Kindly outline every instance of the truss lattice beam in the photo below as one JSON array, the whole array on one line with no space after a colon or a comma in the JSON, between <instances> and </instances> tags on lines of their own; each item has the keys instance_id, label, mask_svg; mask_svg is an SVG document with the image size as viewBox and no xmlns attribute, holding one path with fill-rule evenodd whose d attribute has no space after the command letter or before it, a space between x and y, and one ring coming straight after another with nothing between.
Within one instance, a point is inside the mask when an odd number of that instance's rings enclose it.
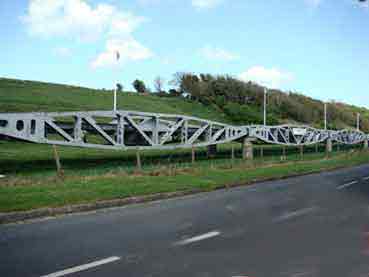
<instances>
[{"instance_id":1,"label":"truss lattice beam","mask_svg":"<svg viewBox=\"0 0 369 277\"><path fill-rule=\"evenodd\" d=\"M275 144L295 146L316 144L321 143L329 139L345 144L357 144L369 139L368 134L355 130L343 130L339 131L315 129L309 126L289 125L267 126L260 125L234 126L189 116L120 110L116 111L63 112L43 113L0 113L0 137L38 143L106 149L162 149L185 148L196 146L205 146L243 140L245 138L255 138L271 144Z\"/></svg>"}]
</instances>

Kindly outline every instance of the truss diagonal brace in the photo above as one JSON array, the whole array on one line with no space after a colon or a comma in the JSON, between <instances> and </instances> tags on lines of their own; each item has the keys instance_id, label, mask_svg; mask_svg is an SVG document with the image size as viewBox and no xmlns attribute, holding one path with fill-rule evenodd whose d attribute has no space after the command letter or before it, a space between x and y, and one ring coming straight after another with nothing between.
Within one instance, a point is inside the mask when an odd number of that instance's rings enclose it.
<instances>
[{"instance_id":1,"label":"truss diagonal brace","mask_svg":"<svg viewBox=\"0 0 369 277\"><path fill-rule=\"evenodd\" d=\"M96 131L107 140L110 144L115 145L116 145L116 143L101 127L96 124L95 120L94 120L90 117L83 117L84 120L94 128L95 128Z\"/></svg>"},{"instance_id":2,"label":"truss diagonal brace","mask_svg":"<svg viewBox=\"0 0 369 277\"><path fill-rule=\"evenodd\" d=\"M74 140L71 136L58 126L51 120L47 119L46 121L45 119L45 123L51 127L65 139L70 142L74 141Z\"/></svg>"}]
</instances>

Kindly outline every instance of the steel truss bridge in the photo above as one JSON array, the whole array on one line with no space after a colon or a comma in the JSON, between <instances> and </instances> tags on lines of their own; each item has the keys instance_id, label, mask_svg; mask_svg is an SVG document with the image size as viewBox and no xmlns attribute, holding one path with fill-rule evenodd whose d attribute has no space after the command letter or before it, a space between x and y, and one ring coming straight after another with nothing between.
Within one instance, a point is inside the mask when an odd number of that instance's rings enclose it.
<instances>
[{"instance_id":1,"label":"steel truss bridge","mask_svg":"<svg viewBox=\"0 0 369 277\"><path fill-rule=\"evenodd\" d=\"M213 121L205 120L190 116L120 110L118 111L62 112L42 113L0 113L0 138L12 139L35 143L104 149L126 150L131 149L163 149L186 148L215 145L235 141L241 142L247 139L257 139L267 143L289 146L297 146L310 145L330 141L334 141L344 144L351 144L368 143L369 135L357 130L325 130L317 129L307 126L291 125L269 126L258 125L234 126Z\"/></svg>"}]
</instances>

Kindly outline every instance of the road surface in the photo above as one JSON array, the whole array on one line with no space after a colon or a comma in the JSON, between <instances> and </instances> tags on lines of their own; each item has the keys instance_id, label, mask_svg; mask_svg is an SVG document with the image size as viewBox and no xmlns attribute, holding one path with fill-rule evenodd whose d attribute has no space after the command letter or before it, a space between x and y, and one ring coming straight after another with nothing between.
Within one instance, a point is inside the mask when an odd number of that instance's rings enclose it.
<instances>
[{"instance_id":1,"label":"road surface","mask_svg":"<svg viewBox=\"0 0 369 277\"><path fill-rule=\"evenodd\" d=\"M358 167L264 183L251 186L200 194L187 197L90 213L67 216L23 224L0 226L0 276L46 276L50 277L67 276L119 276L127 277L162 276L229 277L238 276L261 277L291 276L296 277L319 276L335 276L360 277L369 275L369 164Z\"/></svg>"}]
</instances>

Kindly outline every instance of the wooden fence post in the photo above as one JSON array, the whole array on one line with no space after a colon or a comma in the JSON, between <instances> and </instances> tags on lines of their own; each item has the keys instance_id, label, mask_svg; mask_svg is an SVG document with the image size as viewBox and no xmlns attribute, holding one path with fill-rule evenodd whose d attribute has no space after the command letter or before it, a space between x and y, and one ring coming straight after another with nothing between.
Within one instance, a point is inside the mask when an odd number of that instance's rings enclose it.
<instances>
[{"instance_id":1,"label":"wooden fence post","mask_svg":"<svg viewBox=\"0 0 369 277\"><path fill-rule=\"evenodd\" d=\"M234 146L232 143L231 150L231 159L232 165L234 163L235 157L235 151Z\"/></svg>"},{"instance_id":2,"label":"wooden fence post","mask_svg":"<svg viewBox=\"0 0 369 277\"><path fill-rule=\"evenodd\" d=\"M282 159L284 162L287 158L286 157L286 146L283 146L282 149Z\"/></svg>"},{"instance_id":3,"label":"wooden fence post","mask_svg":"<svg viewBox=\"0 0 369 277\"><path fill-rule=\"evenodd\" d=\"M61 161L60 163L60 158L58 153L56 145L53 145L53 151L56 164L57 173L58 177L63 178L64 176L64 172L62 168Z\"/></svg>"},{"instance_id":4,"label":"wooden fence post","mask_svg":"<svg viewBox=\"0 0 369 277\"><path fill-rule=\"evenodd\" d=\"M142 165L141 160L140 151L137 147L136 154L136 166L138 171L141 171L142 169Z\"/></svg>"}]
</instances>

